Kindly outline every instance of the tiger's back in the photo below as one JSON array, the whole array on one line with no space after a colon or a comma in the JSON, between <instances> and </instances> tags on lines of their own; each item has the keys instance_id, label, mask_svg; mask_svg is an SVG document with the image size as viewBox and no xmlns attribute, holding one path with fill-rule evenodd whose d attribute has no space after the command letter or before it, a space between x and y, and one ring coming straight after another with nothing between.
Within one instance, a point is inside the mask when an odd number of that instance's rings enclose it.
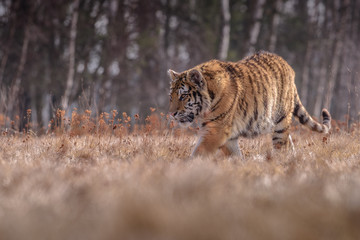
<instances>
[{"instance_id":1,"label":"tiger's back","mask_svg":"<svg viewBox=\"0 0 360 240\"><path fill-rule=\"evenodd\" d=\"M269 132L273 134L273 143L276 148L287 146L291 143L289 139L289 129L293 115L298 118L301 123L318 132L327 132L330 127L330 114L323 109L323 124L318 123L312 119L300 102L294 81L295 75L294 71L286 61L277 55L265 52L261 52L237 62L224 62L217 60L206 62L182 73L178 73L168 70L172 79L171 95L170 111L176 120L187 119L183 116L192 116L192 120L196 118L201 122L201 137L193 154L210 153L221 147L226 154L241 154L237 139L241 137L252 137Z\"/></svg>"}]
</instances>

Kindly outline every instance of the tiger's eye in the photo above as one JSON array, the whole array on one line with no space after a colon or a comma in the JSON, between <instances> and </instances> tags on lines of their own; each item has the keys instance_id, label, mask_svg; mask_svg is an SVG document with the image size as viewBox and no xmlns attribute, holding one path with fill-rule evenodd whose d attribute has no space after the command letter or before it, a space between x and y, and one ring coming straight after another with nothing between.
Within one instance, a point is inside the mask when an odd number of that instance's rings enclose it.
<instances>
[{"instance_id":1,"label":"tiger's eye","mask_svg":"<svg viewBox=\"0 0 360 240\"><path fill-rule=\"evenodd\" d=\"M182 94L179 99L181 101L188 95L186 94Z\"/></svg>"}]
</instances>

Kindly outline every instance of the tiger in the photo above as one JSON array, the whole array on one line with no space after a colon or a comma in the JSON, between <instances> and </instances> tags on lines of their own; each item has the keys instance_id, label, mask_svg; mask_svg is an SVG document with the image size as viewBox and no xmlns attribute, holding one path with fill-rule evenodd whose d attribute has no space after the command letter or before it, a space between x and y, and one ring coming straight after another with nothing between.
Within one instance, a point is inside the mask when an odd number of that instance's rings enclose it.
<instances>
[{"instance_id":1,"label":"tiger","mask_svg":"<svg viewBox=\"0 0 360 240\"><path fill-rule=\"evenodd\" d=\"M281 57L276 54L264 51L259 51L252 55L244 58L238 62L222 61L216 59L205 62L185 71L179 73L169 69L168 74L171 80L170 89L170 101L169 114L171 118L181 126L186 127L190 125L195 121L199 124L200 137L191 155L195 156L212 154L220 148L225 155L243 156L238 141L239 137L253 138L262 134L272 134L272 144L275 149L289 149L293 144L289 132L293 116L302 124L314 131L327 134L331 127L331 115L327 109L322 109L322 124L313 119L302 104L295 83L295 73L291 66Z\"/></svg>"}]
</instances>

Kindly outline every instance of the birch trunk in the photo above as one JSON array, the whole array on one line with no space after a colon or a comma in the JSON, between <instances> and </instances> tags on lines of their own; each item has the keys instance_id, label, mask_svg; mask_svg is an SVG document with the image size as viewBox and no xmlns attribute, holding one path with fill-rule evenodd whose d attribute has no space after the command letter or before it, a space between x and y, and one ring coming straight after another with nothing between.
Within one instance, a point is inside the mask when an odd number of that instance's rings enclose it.
<instances>
[{"instance_id":1,"label":"birch trunk","mask_svg":"<svg viewBox=\"0 0 360 240\"><path fill-rule=\"evenodd\" d=\"M331 64L331 69L328 82L328 86L326 95L325 104L325 108L330 109L331 107L332 100L334 93L334 87L337 79L337 75L339 71L341 56L343 50L345 30L346 28L346 19L348 18L349 10L349 0L345 0L341 5L343 5L339 7L344 7L345 11L340 18L340 22L338 28L339 30L335 33L336 35L334 37L335 41L334 46L334 53L332 57Z\"/></svg>"},{"instance_id":2,"label":"birch trunk","mask_svg":"<svg viewBox=\"0 0 360 240\"><path fill-rule=\"evenodd\" d=\"M230 40L230 22L231 16L229 6L229 0L221 0L221 7L222 27L222 31L219 48L218 58L221 60L226 60L228 55L229 46Z\"/></svg>"},{"instance_id":3,"label":"birch trunk","mask_svg":"<svg viewBox=\"0 0 360 240\"><path fill-rule=\"evenodd\" d=\"M278 14L282 11L282 7L283 3L282 0L276 0L274 4L274 9L275 11L272 18L271 27L271 32L270 37L269 46L268 50L271 52L275 52L277 40L277 31L280 21L280 14Z\"/></svg>"},{"instance_id":4,"label":"birch trunk","mask_svg":"<svg viewBox=\"0 0 360 240\"><path fill-rule=\"evenodd\" d=\"M360 73L356 71L353 72L352 84L353 88L352 103L351 109L353 114L352 115L357 122L360 123ZM358 51L355 56L355 58L353 64L354 68L352 69L360 69L360 52ZM358 125L359 131L360 129L360 125Z\"/></svg>"},{"instance_id":5,"label":"birch trunk","mask_svg":"<svg viewBox=\"0 0 360 240\"><path fill-rule=\"evenodd\" d=\"M257 0L257 2L253 20L255 22L254 23L250 29L249 43L249 47L247 55L253 54L255 52L256 48L256 46L261 27L261 21L263 14L265 0Z\"/></svg>"},{"instance_id":6,"label":"birch trunk","mask_svg":"<svg viewBox=\"0 0 360 240\"><path fill-rule=\"evenodd\" d=\"M75 63L75 48L77 31L78 11L79 4L79 0L75 0L73 4L74 9L73 10L71 24L70 34L69 51L69 67L67 77L66 86L63 98L62 99L62 109L66 110L68 109L69 101L74 83Z\"/></svg>"},{"instance_id":7,"label":"birch trunk","mask_svg":"<svg viewBox=\"0 0 360 240\"><path fill-rule=\"evenodd\" d=\"M316 96L314 106L314 114L319 118L320 116L323 103L325 87L326 83L327 75L327 57L325 53L324 55L324 51L329 47L327 47L329 40L324 40L325 42L326 43L322 43L321 51L323 54L321 63L320 68L319 80L318 85L316 91Z\"/></svg>"},{"instance_id":8,"label":"birch trunk","mask_svg":"<svg viewBox=\"0 0 360 240\"><path fill-rule=\"evenodd\" d=\"M360 69L360 52L357 47L360 40L360 11L354 11L352 18L352 30L351 28L352 36L351 40L353 52L352 65L352 77L351 88L352 92L351 97L351 115L352 119L360 123L360 72L357 70ZM360 9L360 0L356 0L355 9ZM358 129L360 130L360 125L358 125Z\"/></svg>"},{"instance_id":9,"label":"birch trunk","mask_svg":"<svg viewBox=\"0 0 360 240\"><path fill-rule=\"evenodd\" d=\"M42 96L40 101L42 102L41 105L41 113L39 117L39 119L41 115L41 119L42 127L46 128L50 120L50 116L51 110L50 108L51 104L51 95L47 92L45 92ZM47 85L51 83L50 67L50 58L49 61L47 61L45 65L44 74L45 84Z\"/></svg>"},{"instance_id":10,"label":"birch trunk","mask_svg":"<svg viewBox=\"0 0 360 240\"><path fill-rule=\"evenodd\" d=\"M337 38L335 40L334 54L333 54L330 66L331 66L330 73L328 79L328 86L327 88L325 102L324 107L328 109L332 108L331 107L331 102L333 95L334 88L336 81L337 74L339 70L341 53L343 46L342 40L341 40Z\"/></svg>"},{"instance_id":11,"label":"birch trunk","mask_svg":"<svg viewBox=\"0 0 360 240\"><path fill-rule=\"evenodd\" d=\"M170 23L171 11L170 0L166 0L165 7L165 16L164 33L164 52L166 57L168 57L169 40L170 28Z\"/></svg>"},{"instance_id":12,"label":"birch trunk","mask_svg":"<svg viewBox=\"0 0 360 240\"><path fill-rule=\"evenodd\" d=\"M316 44L319 46L319 51L316 52L319 54L320 63L319 66L319 74L318 83L316 89L316 94L313 111L315 115L320 119L321 111L325 97L325 94L324 94L326 86L328 61L331 57L328 49L330 48L331 44L331 40L326 34L332 30L330 30L332 27L328 25L331 20L331 12L328 6L325 5L325 12L321 13L324 20L323 24L320 26L322 30L321 35L325 36Z\"/></svg>"},{"instance_id":13,"label":"birch trunk","mask_svg":"<svg viewBox=\"0 0 360 240\"><path fill-rule=\"evenodd\" d=\"M311 40L309 40L307 44L306 52L305 54L303 66L302 77L301 87L300 96L302 103L306 108L307 105L308 94L309 84L309 66L311 66L311 54L313 47Z\"/></svg>"}]
</instances>

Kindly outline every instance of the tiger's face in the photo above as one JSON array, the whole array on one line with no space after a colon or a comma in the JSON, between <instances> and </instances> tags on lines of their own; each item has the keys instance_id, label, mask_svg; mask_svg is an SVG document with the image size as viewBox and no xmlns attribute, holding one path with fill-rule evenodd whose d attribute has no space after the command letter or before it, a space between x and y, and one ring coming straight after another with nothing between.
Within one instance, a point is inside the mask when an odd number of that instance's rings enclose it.
<instances>
[{"instance_id":1,"label":"tiger's face","mask_svg":"<svg viewBox=\"0 0 360 240\"><path fill-rule=\"evenodd\" d=\"M169 112L171 117L175 120L180 123L180 125L185 127L190 125L195 119L203 113L207 95L206 86L205 82L200 72L194 69L188 72L181 73L177 73L171 70L168 71L169 74L172 81L171 83L170 96L170 107Z\"/></svg>"}]
</instances>

